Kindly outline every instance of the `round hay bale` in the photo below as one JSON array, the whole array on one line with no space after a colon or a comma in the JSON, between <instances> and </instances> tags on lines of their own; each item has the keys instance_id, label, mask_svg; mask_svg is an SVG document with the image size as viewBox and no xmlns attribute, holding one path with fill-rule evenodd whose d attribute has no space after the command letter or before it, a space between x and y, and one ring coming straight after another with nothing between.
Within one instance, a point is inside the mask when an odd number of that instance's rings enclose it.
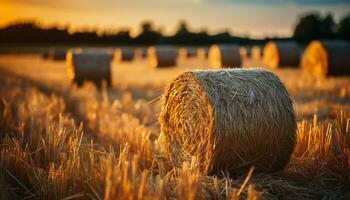
<instances>
[{"instance_id":1,"label":"round hay bale","mask_svg":"<svg viewBox=\"0 0 350 200\"><path fill-rule=\"evenodd\" d=\"M239 52L242 60L247 59L251 56L251 48L249 47L239 47Z\"/></svg>"},{"instance_id":2,"label":"round hay bale","mask_svg":"<svg viewBox=\"0 0 350 200\"><path fill-rule=\"evenodd\" d=\"M177 53L176 49L172 47L165 46L161 47L149 47L147 53L150 67L154 68L171 67L175 66L176 65Z\"/></svg>"},{"instance_id":3,"label":"round hay bale","mask_svg":"<svg viewBox=\"0 0 350 200\"><path fill-rule=\"evenodd\" d=\"M211 174L221 173L222 170L226 170L230 173L247 169L254 165L261 171L268 172L281 170L288 162L295 146L296 126L296 121L291 99L279 78L271 72L260 69L226 69L222 70L193 71L181 74L168 85L163 94L162 101L162 109L160 115L161 135L171 160L179 167L183 161L189 161L194 155L199 160L200 168L204 173Z\"/></svg>"},{"instance_id":4,"label":"round hay bale","mask_svg":"<svg viewBox=\"0 0 350 200\"><path fill-rule=\"evenodd\" d=\"M300 61L302 52L301 49L297 43L293 41L269 41L265 46L263 52L263 58L264 62L267 66L268 67L275 69L279 67L295 67L299 66Z\"/></svg>"},{"instance_id":5,"label":"round hay bale","mask_svg":"<svg viewBox=\"0 0 350 200\"><path fill-rule=\"evenodd\" d=\"M235 68L240 67L241 63L241 59L239 51L239 47L236 45L212 45L210 48L209 53L209 57L210 67L213 68Z\"/></svg>"},{"instance_id":6,"label":"round hay bale","mask_svg":"<svg viewBox=\"0 0 350 200\"><path fill-rule=\"evenodd\" d=\"M198 48L197 51L197 58L201 60L206 60L208 56L208 49L206 48Z\"/></svg>"},{"instance_id":7,"label":"round hay bale","mask_svg":"<svg viewBox=\"0 0 350 200\"><path fill-rule=\"evenodd\" d=\"M110 51L96 50L87 50L77 49L68 51L67 56L67 72L68 76L72 81L77 83L78 85L82 85L84 81L91 81L95 83L99 87L104 79L108 85L111 85L111 63L112 57Z\"/></svg>"},{"instance_id":8,"label":"round hay bale","mask_svg":"<svg viewBox=\"0 0 350 200\"><path fill-rule=\"evenodd\" d=\"M304 72L308 73L317 77L336 76L343 75L350 75L350 43L347 41L335 41L325 40L323 41L313 41L307 46L302 59L302 67Z\"/></svg>"},{"instance_id":9,"label":"round hay bale","mask_svg":"<svg viewBox=\"0 0 350 200\"><path fill-rule=\"evenodd\" d=\"M179 48L178 53L178 58L183 60L186 59L187 59L187 49L185 48Z\"/></svg>"},{"instance_id":10,"label":"round hay bale","mask_svg":"<svg viewBox=\"0 0 350 200\"><path fill-rule=\"evenodd\" d=\"M130 49L126 48L122 48L118 49L115 49L114 54L114 61L119 62L127 62L132 61L132 60L134 57L134 51Z\"/></svg>"},{"instance_id":11,"label":"round hay bale","mask_svg":"<svg viewBox=\"0 0 350 200\"><path fill-rule=\"evenodd\" d=\"M184 59L182 60L195 57L197 54L196 49L192 48L180 48L178 51L178 55L179 59Z\"/></svg>"},{"instance_id":12,"label":"round hay bale","mask_svg":"<svg viewBox=\"0 0 350 200\"><path fill-rule=\"evenodd\" d=\"M260 60L261 58L261 48L258 46L253 46L251 50L251 56L253 60Z\"/></svg>"},{"instance_id":13,"label":"round hay bale","mask_svg":"<svg viewBox=\"0 0 350 200\"><path fill-rule=\"evenodd\" d=\"M134 60L142 60L146 58L147 57L147 53L145 49L143 48L137 48L136 50L135 48L134 56Z\"/></svg>"},{"instance_id":14,"label":"round hay bale","mask_svg":"<svg viewBox=\"0 0 350 200\"><path fill-rule=\"evenodd\" d=\"M48 56L50 59L59 61L60 60L64 60L66 59L67 49L65 48L50 48L48 54Z\"/></svg>"}]
</instances>

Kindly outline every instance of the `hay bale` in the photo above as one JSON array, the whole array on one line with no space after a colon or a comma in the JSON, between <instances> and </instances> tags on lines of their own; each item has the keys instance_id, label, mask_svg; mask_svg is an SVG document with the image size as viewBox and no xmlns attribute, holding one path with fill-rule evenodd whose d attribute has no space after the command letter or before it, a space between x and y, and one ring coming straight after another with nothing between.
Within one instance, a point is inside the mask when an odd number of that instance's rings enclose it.
<instances>
[{"instance_id":1,"label":"hay bale","mask_svg":"<svg viewBox=\"0 0 350 200\"><path fill-rule=\"evenodd\" d=\"M256 166L258 170L267 172L280 170L288 163L295 144L296 126L296 121L291 100L284 86L278 77L271 72L260 69L226 69L222 70L194 71L181 74L166 87L162 99L162 108L160 116L161 134L172 161L179 167L183 161L189 161L195 155L199 160L201 170L208 174L221 173L221 170L226 170L231 173L248 168L252 165Z\"/></svg>"},{"instance_id":2,"label":"hay bale","mask_svg":"<svg viewBox=\"0 0 350 200\"><path fill-rule=\"evenodd\" d=\"M65 48L50 48L48 54L49 59L60 61L60 60L64 60L66 59L67 49Z\"/></svg>"},{"instance_id":3,"label":"hay bale","mask_svg":"<svg viewBox=\"0 0 350 200\"><path fill-rule=\"evenodd\" d=\"M260 60L261 58L261 48L258 46L253 46L251 50L251 58L254 60Z\"/></svg>"},{"instance_id":4,"label":"hay bale","mask_svg":"<svg viewBox=\"0 0 350 200\"><path fill-rule=\"evenodd\" d=\"M77 83L78 85L82 85L84 81L93 81L96 85L100 86L104 79L108 85L111 85L111 63L112 57L110 51L98 50L89 50L77 49L68 51L67 56L67 72L68 76L72 81Z\"/></svg>"},{"instance_id":5,"label":"hay bale","mask_svg":"<svg viewBox=\"0 0 350 200\"><path fill-rule=\"evenodd\" d=\"M263 59L265 64L269 67L275 69L279 67L295 67L299 66L300 61L302 52L301 49L297 43L293 41L269 41L265 46L263 52Z\"/></svg>"},{"instance_id":6,"label":"hay bale","mask_svg":"<svg viewBox=\"0 0 350 200\"><path fill-rule=\"evenodd\" d=\"M251 56L251 48L249 47L239 47L239 52L242 60L247 59Z\"/></svg>"},{"instance_id":7,"label":"hay bale","mask_svg":"<svg viewBox=\"0 0 350 200\"><path fill-rule=\"evenodd\" d=\"M176 49L172 47L168 46L160 46L156 47L149 47L147 53L150 67L155 68L168 67L172 67L176 65L177 53Z\"/></svg>"},{"instance_id":8,"label":"hay bale","mask_svg":"<svg viewBox=\"0 0 350 200\"><path fill-rule=\"evenodd\" d=\"M192 48L180 48L178 51L178 58L184 60L186 59L195 57L197 54L196 49Z\"/></svg>"},{"instance_id":9,"label":"hay bale","mask_svg":"<svg viewBox=\"0 0 350 200\"><path fill-rule=\"evenodd\" d=\"M313 41L307 46L302 59L302 67L305 72L318 77L334 76L343 75L350 75L350 43L347 41L338 41L324 40L322 41Z\"/></svg>"},{"instance_id":10,"label":"hay bale","mask_svg":"<svg viewBox=\"0 0 350 200\"><path fill-rule=\"evenodd\" d=\"M114 61L119 62L128 62L132 61L132 60L134 57L134 51L132 49L126 48L118 48L120 49L115 49L114 54Z\"/></svg>"},{"instance_id":11,"label":"hay bale","mask_svg":"<svg viewBox=\"0 0 350 200\"><path fill-rule=\"evenodd\" d=\"M134 60L142 60L146 58L147 57L147 53L146 49L142 48L137 48L136 50L135 48L134 56Z\"/></svg>"},{"instance_id":12,"label":"hay bale","mask_svg":"<svg viewBox=\"0 0 350 200\"><path fill-rule=\"evenodd\" d=\"M209 53L209 57L210 67L213 68L233 68L240 67L241 63L241 59L239 51L239 47L236 45L212 45L210 48Z\"/></svg>"},{"instance_id":13,"label":"hay bale","mask_svg":"<svg viewBox=\"0 0 350 200\"><path fill-rule=\"evenodd\" d=\"M201 60L206 60L208 56L208 49L206 48L198 48L197 51L197 58Z\"/></svg>"}]
</instances>

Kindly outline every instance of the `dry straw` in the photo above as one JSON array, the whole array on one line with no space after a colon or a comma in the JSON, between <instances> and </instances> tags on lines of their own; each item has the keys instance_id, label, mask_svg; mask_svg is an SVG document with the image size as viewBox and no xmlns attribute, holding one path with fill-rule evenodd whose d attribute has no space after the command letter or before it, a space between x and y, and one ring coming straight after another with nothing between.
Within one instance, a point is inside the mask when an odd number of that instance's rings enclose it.
<instances>
[{"instance_id":1,"label":"dry straw","mask_svg":"<svg viewBox=\"0 0 350 200\"><path fill-rule=\"evenodd\" d=\"M67 56L67 71L68 77L79 85L80 85L85 81L91 81L99 85L101 84L103 80L107 81L107 84L111 85L111 63L112 57L111 52L102 50L90 50L76 49L68 51Z\"/></svg>"},{"instance_id":2,"label":"dry straw","mask_svg":"<svg viewBox=\"0 0 350 200\"><path fill-rule=\"evenodd\" d=\"M149 62L150 67L154 68L171 67L175 66L176 64L177 55L177 51L175 48L168 46L160 46L156 47L152 47L148 48L147 54Z\"/></svg>"},{"instance_id":3,"label":"dry straw","mask_svg":"<svg viewBox=\"0 0 350 200\"><path fill-rule=\"evenodd\" d=\"M226 170L231 173L244 169L248 169L251 165L255 165L258 170L267 172L280 170L288 163L295 144L296 130L296 121L291 99L279 78L271 72L260 69L225 69L223 70L193 71L181 74L166 87L162 99L162 110L160 115L161 135L165 142L165 146L170 155L170 159L179 167L183 161L188 161L194 156L200 160L200 168L204 173L216 174Z\"/></svg>"},{"instance_id":4,"label":"dry straw","mask_svg":"<svg viewBox=\"0 0 350 200\"><path fill-rule=\"evenodd\" d=\"M275 69L275 68L282 67L294 67L299 66L301 55L301 49L297 43L293 41L269 41L265 46L263 52L263 58L264 62L267 66L267 67Z\"/></svg>"},{"instance_id":5,"label":"dry straw","mask_svg":"<svg viewBox=\"0 0 350 200\"><path fill-rule=\"evenodd\" d=\"M114 54L114 61L119 62L132 61L132 60L134 57L134 51L130 49L126 48L121 48L119 49L115 49Z\"/></svg>"},{"instance_id":6,"label":"dry straw","mask_svg":"<svg viewBox=\"0 0 350 200\"><path fill-rule=\"evenodd\" d=\"M347 41L335 41L326 40L322 41L314 41L309 44L306 49L303 55L302 62L302 66L305 72L313 75L317 77L333 76L342 75L346 75L350 74L350 58L349 54L350 50L350 43Z\"/></svg>"},{"instance_id":7,"label":"dry straw","mask_svg":"<svg viewBox=\"0 0 350 200\"><path fill-rule=\"evenodd\" d=\"M209 53L209 57L210 67L213 68L233 68L240 67L241 63L241 59L239 51L239 47L236 45L214 45L210 47Z\"/></svg>"},{"instance_id":8,"label":"dry straw","mask_svg":"<svg viewBox=\"0 0 350 200\"><path fill-rule=\"evenodd\" d=\"M53 60L65 60L66 58L67 49L63 48L59 48L57 47L55 48L50 48L48 54L48 58L52 59Z\"/></svg>"}]
</instances>

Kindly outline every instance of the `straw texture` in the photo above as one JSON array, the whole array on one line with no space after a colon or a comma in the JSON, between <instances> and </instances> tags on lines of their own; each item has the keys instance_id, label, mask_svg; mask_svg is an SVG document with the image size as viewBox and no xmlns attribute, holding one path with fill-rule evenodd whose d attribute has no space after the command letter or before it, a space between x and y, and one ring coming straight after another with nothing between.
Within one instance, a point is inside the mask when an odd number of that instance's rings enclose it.
<instances>
[{"instance_id":1,"label":"straw texture","mask_svg":"<svg viewBox=\"0 0 350 200\"><path fill-rule=\"evenodd\" d=\"M70 79L71 79L79 85L82 85L84 81L91 81L95 83L99 86L104 79L108 85L111 85L111 63L112 57L110 52L101 50L87 50L77 49L68 51L67 56L67 73Z\"/></svg>"},{"instance_id":2,"label":"straw texture","mask_svg":"<svg viewBox=\"0 0 350 200\"><path fill-rule=\"evenodd\" d=\"M300 61L302 52L301 53L301 49L297 43L293 41L269 41L265 46L263 52L263 58L264 62L267 66L267 67L275 69L275 68L282 67L295 67L299 66Z\"/></svg>"},{"instance_id":3,"label":"straw texture","mask_svg":"<svg viewBox=\"0 0 350 200\"><path fill-rule=\"evenodd\" d=\"M150 67L153 68L172 67L174 67L176 64L177 55L178 55L177 51L175 48L168 46L159 46L157 47L152 47L148 48L147 54L149 62Z\"/></svg>"},{"instance_id":4,"label":"straw texture","mask_svg":"<svg viewBox=\"0 0 350 200\"><path fill-rule=\"evenodd\" d=\"M344 75L350 75L350 43L346 41L336 41L324 40L322 41L314 41L309 44L304 52L302 61L302 65L304 72L308 73L317 77L335 76Z\"/></svg>"},{"instance_id":5,"label":"straw texture","mask_svg":"<svg viewBox=\"0 0 350 200\"><path fill-rule=\"evenodd\" d=\"M265 70L259 69L226 69L222 70L194 71L181 74L166 87L162 99L162 108L160 116L161 130L161 136L164 140L171 159L176 165L181 166L183 161L189 161L194 155L200 162L200 169L206 174L220 174L222 170L231 173L247 169L252 165L256 166L258 170L267 172L281 170L288 162L295 144L296 122L291 100L284 86L277 76Z\"/></svg>"},{"instance_id":6,"label":"straw texture","mask_svg":"<svg viewBox=\"0 0 350 200\"><path fill-rule=\"evenodd\" d=\"M236 45L214 45L210 47L209 53L209 57L210 67L215 69L222 68L235 68L240 67L241 63L241 59L239 49L240 48Z\"/></svg>"}]
</instances>

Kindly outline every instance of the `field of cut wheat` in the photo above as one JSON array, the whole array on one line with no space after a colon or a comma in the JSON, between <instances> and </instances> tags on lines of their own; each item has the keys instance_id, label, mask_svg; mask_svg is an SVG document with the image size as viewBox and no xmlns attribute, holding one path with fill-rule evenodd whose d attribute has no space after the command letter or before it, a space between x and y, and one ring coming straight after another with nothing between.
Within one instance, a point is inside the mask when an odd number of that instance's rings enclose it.
<instances>
[{"instance_id":1,"label":"field of cut wheat","mask_svg":"<svg viewBox=\"0 0 350 200\"><path fill-rule=\"evenodd\" d=\"M350 199L350 76L317 78L303 74L299 68L274 69L271 71L279 77L291 99L296 118L296 128L295 145L289 161L282 170L267 173L253 165L238 173L230 173L224 170L213 173L204 173L200 166L203 161L194 155L185 161L175 163L163 137L160 119L164 98L162 94L174 78L187 71L207 69L208 62L192 58L178 62L178 67L161 69L149 68L146 60L112 64L111 73L112 78L110 87L105 83L99 87L90 82L86 82L80 87L70 82L66 75L66 67L63 61L43 60L39 55L1 55L0 63L0 199L158 199L251 199ZM264 67L259 61L247 59L242 61L244 66ZM187 146L197 142L195 137ZM269 102L275 103L275 98L270 98ZM234 92L230 98L238 98ZM184 135L179 141L187 140ZM242 123L255 124L242 120Z\"/></svg>"}]
</instances>

